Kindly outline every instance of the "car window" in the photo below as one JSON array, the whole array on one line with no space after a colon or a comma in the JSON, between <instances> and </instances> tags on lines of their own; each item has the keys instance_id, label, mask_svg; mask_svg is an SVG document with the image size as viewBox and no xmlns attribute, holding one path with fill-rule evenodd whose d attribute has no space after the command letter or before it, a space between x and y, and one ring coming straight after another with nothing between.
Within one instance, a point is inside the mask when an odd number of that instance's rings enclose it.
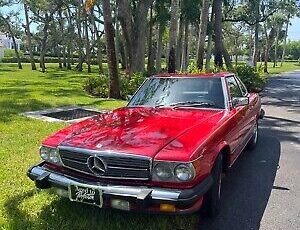
<instances>
[{"instance_id":1,"label":"car window","mask_svg":"<svg viewBox=\"0 0 300 230\"><path fill-rule=\"evenodd\" d=\"M237 82L234 76L230 76L232 77L227 77L226 79L230 92L230 94L231 98L236 97L242 97L243 95Z\"/></svg>"},{"instance_id":2,"label":"car window","mask_svg":"<svg viewBox=\"0 0 300 230\"><path fill-rule=\"evenodd\" d=\"M198 107L201 103L203 107L208 106L214 108L225 108L224 97L221 79L219 78L200 78L195 77L191 78L168 78L170 77L162 78L155 78L155 77L147 80L144 84L138 91L132 99L128 105L129 106L171 106L177 103L181 103L188 102L187 105L193 106L197 106L195 102L197 102ZM191 103L195 103L194 105Z\"/></svg>"},{"instance_id":3,"label":"car window","mask_svg":"<svg viewBox=\"0 0 300 230\"><path fill-rule=\"evenodd\" d=\"M248 93L247 89L243 83L240 79L240 78L236 76L236 79L242 92L243 96L246 96Z\"/></svg>"}]
</instances>

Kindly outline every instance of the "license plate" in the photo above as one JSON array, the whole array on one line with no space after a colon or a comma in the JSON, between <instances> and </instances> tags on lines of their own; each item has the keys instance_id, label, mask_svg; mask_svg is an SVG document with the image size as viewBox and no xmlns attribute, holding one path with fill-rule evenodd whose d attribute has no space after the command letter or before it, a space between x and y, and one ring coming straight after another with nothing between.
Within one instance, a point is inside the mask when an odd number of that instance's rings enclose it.
<instances>
[{"instance_id":1,"label":"license plate","mask_svg":"<svg viewBox=\"0 0 300 230\"><path fill-rule=\"evenodd\" d=\"M75 185L70 185L69 188L69 198L71 201L82 202L80 203L85 203L102 207L103 203L102 192L102 190L91 187Z\"/></svg>"}]
</instances>

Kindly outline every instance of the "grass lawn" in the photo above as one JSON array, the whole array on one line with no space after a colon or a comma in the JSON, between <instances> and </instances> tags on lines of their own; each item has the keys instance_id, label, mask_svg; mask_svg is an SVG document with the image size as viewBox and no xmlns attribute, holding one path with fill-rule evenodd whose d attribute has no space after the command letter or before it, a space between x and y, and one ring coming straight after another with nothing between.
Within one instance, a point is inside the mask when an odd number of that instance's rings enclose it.
<instances>
[{"instance_id":1,"label":"grass lawn","mask_svg":"<svg viewBox=\"0 0 300 230\"><path fill-rule=\"evenodd\" d=\"M296 70L300 70L300 64L297 62L284 62L282 67L280 66L280 62L277 64L279 65L274 68L273 67L273 63L269 62L268 65L268 70L270 75L275 74L279 74L283 72L293 71ZM258 66L260 64L259 62Z\"/></svg>"},{"instance_id":2,"label":"grass lawn","mask_svg":"<svg viewBox=\"0 0 300 230\"><path fill-rule=\"evenodd\" d=\"M20 116L19 113L29 111L65 105L84 105L102 108L113 108L122 106L126 103L122 101L99 99L89 97L81 88L82 82L88 74L69 71L62 71L52 65L48 65L47 73L42 73L38 71L31 71L29 65L24 65L24 70L17 70L16 65L8 64L0 64L0 183L0 229L109 229L194 229L197 222L197 216L169 216L126 213L101 209L81 204L71 202L66 199L48 193L44 191L37 191L32 181L26 175L28 167L39 162L38 148L43 138L65 125L61 123L49 123Z\"/></svg>"}]
</instances>

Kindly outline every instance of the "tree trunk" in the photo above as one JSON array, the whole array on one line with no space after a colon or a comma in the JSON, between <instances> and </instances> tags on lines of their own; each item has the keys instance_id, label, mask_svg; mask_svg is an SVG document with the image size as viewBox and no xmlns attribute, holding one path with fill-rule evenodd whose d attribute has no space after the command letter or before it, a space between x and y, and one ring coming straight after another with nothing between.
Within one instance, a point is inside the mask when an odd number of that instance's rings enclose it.
<instances>
[{"instance_id":1,"label":"tree trunk","mask_svg":"<svg viewBox=\"0 0 300 230\"><path fill-rule=\"evenodd\" d=\"M213 28L212 28L214 24L214 8L213 6L211 16L210 18L208 34L207 50L205 59L206 59L205 65L205 69L207 73L210 72L210 63L212 51L213 32Z\"/></svg>"},{"instance_id":2,"label":"tree trunk","mask_svg":"<svg viewBox=\"0 0 300 230\"><path fill-rule=\"evenodd\" d=\"M77 70L81 72L83 69L84 54L83 50L82 33L81 35L82 30L81 25L81 19L82 13L81 9L82 5L82 1L80 1L79 5L81 6L77 7L76 18L76 24L78 36L78 41L79 58L78 63L76 67Z\"/></svg>"},{"instance_id":3,"label":"tree trunk","mask_svg":"<svg viewBox=\"0 0 300 230\"><path fill-rule=\"evenodd\" d=\"M86 61L88 68L88 73L89 73L93 72L91 70L91 53L89 37L88 30L88 16L86 12L85 13L84 21L85 35L85 41L86 57Z\"/></svg>"},{"instance_id":4,"label":"tree trunk","mask_svg":"<svg viewBox=\"0 0 300 230\"><path fill-rule=\"evenodd\" d=\"M133 71L132 67L133 61L133 46L134 48L133 40L133 28L132 13L129 1L127 0L117 0L118 12L118 17L120 21L125 42L126 52L128 59L129 68L128 71L131 75Z\"/></svg>"},{"instance_id":5,"label":"tree trunk","mask_svg":"<svg viewBox=\"0 0 300 230\"><path fill-rule=\"evenodd\" d=\"M71 62L71 48L72 47L68 46L67 51L67 69L70 70L72 69Z\"/></svg>"},{"instance_id":6,"label":"tree trunk","mask_svg":"<svg viewBox=\"0 0 300 230\"><path fill-rule=\"evenodd\" d=\"M143 72L145 68L145 45L146 31L146 27L147 13L149 8L153 1L149 1L143 0L145 1L139 1L138 3L135 22L134 31L135 36L134 43L136 46L133 57L134 57L134 61L132 67L134 72Z\"/></svg>"},{"instance_id":7,"label":"tree trunk","mask_svg":"<svg viewBox=\"0 0 300 230\"><path fill-rule=\"evenodd\" d=\"M58 46L56 50L57 56L58 56L58 60L59 68L62 69L63 67L61 57L61 50L59 46Z\"/></svg>"},{"instance_id":8,"label":"tree trunk","mask_svg":"<svg viewBox=\"0 0 300 230\"><path fill-rule=\"evenodd\" d=\"M188 63L189 59L189 24L188 20L185 21L184 36L183 51L181 65L181 71L184 72L187 70Z\"/></svg>"},{"instance_id":9,"label":"tree trunk","mask_svg":"<svg viewBox=\"0 0 300 230\"><path fill-rule=\"evenodd\" d=\"M285 59L285 55L287 43L288 31L290 21L290 17L291 17L289 13L288 15L285 29L284 39L283 50L281 58L281 63L280 65L282 68L283 64L283 63Z\"/></svg>"},{"instance_id":10,"label":"tree trunk","mask_svg":"<svg viewBox=\"0 0 300 230\"><path fill-rule=\"evenodd\" d=\"M117 63L115 50L114 31L110 6L110 0L102 0L102 4L104 21L104 25L106 41L107 60L108 64L109 78L109 97L112 98L120 98L119 80L118 73Z\"/></svg>"},{"instance_id":11,"label":"tree trunk","mask_svg":"<svg viewBox=\"0 0 300 230\"><path fill-rule=\"evenodd\" d=\"M22 69L22 66L20 57L16 42L15 37L12 32L13 31L10 31L11 37L13 42L14 48L15 53L17 58L18 66L19 69Z\"/></svg>"},{"instance_id":12,"label":"tree trunk","mask_svg":"<svg viewBox=\"0 0 300 230\"><path fill-rule=\"evenodd\" d=\"M159 72L161 71L161 60L163 44L163 35L165 28L165 27L164 23L159 23L158 34L157 45L156 62L156 71Z\"/></svg>"},{"instance_id":13,"label":"tree trunk","mask_svg":"<svg viewBox=\"0 0 300 230\"><path fill-rule=\"evenodd\" d=\"M175 48L173 47L171 47L171 49L169 53L169 57L168 68L168 73L174 73L176 72L176 68L175 63L176 65L175 58L176 58L175 55Z\"/></svg>"},{"instance_id":14,"label":"tree trunk","mask_svg":"<svg viewBox=\"0 0 300 230\"><path fill-rule=\"evenodd\" d=\"M266 26L264 23L264 30L266 42L265 43L264 63L264 72L267 73L268 73L268 66L269 52L271 47L273 43L274 38L275 36L274 37L275 32L273 28L270 31L269 35L268 35Z\"/></svg>"},{"instance_id":15,"label":"tree trunk","mask_svg":"<svg viewBox=\"0 0 300 230\"><path fill-rule=\"evenodd\" d=\"M99 74L102 74L103 73L103 69L102 52L101 41L101 37L98 30L95 19L94 20L95 15L92 15L92 21L95 32L96 37L97 51L97 56L98 68Z\"/></svg>"},{"instance_id":16,"label":"tree trunk","mask_svg":"<svg viewBox=\"0 0 300 230\"><path fill-rule=\"evenodd\" d=\"M179 70L181 65L182 57L183 40L184 26L185 25L183 17L181 17L179 22L178 39L176 47L177 47L176 50L176 54L177 56L176 61L176 70Z\"/></svg>"},{"instance_id":17,"label":"tree trunk","mask_svg":"<svg viewBox=\"0 0 300 230\"><path fill-rule=\"evenodd\" d=\"M259 42L259 22L258 22L260 11L259 13L260 0L255 0L257 1L254 1L255 6L254 14L255 12L256 23L254 27L254 47L252 59L253 63L253 65L256 69L257 65L258 55L259 50L258 46Z\"/></svg>"},{"instance_id":18,"label":"tree trunk","mask_svg":"<svg viewBox=\"0 0 300 230\"><path fill-rule=\"evenodd\" d=\"M120 39L119 43L120 47L121 64L121 68L124 69L130 68L128 66L128 65L126 52L124 44L124 42Z\"/></svg>"},{"instance_id":19,"label":"tree trunk","mask_svg":"<svg viewBox=\"0 0 300 230\"><path fill-rule=\"evenodd\" d=\"M223 47L223 54L226 66L229 71L233 69L233 68L230 56L224 44L224 41L222 45Z\"/></svg>"},{"instance_id":20,"label":"tree trunk","mask_svg":"<svg viewBox=\"0 0 300 230\"><path fill-rule=\"evenodd\" d=\"M46 69L45 62L45 57L47 45L48 33L49 24L52 18L47 14L45 15L45 19L43 31L43 37L41 41L41 46L40 59L40 63L41 71L44 73Z\"/></svg>"},{"instance_id":21,"label":"tree trunk","mask_svg":"<svg viewBox=\"0 0 300 230\"><path fill-rule=\"evenodd\" d=\"M134 72L143 72L145 68L145 48L146 28L147 14L150 6L154 0L142 0L138 1L134 9L131 9L131 2L127 0L117 0L118 11L118 15L121 25L122 29L125 39L126 48L126 52L128 56L130 69L129 68L130 75Z\"/></svg>"},{"instance_id":22,"label":"tree trunk","mask_svg":"<svg viewBox=\"0 0 300 230\"><path fill-rule=\"evenodd\" d=\"M169 33L169 39L168 54L167 61L168 67L168 71L175 72L176 64L176 55L175 51L176 45L176 41L178 22L178 16L179 0L171 0L171 17Z\"/></svg>"},{"instance_id":23,"label":"tree trunk","mask_svg":"<svg viewBox=\"0 0 300 230\"><path fill-rule=\"evenodd\" d=\"M203 64L204 54L205 50L204 49L206 36L207 34L207 27L209 14L209 10L210 0L203 0L201 13L200 24L199 36L198 40L197 53L197 66L201 71L203 68Z\"/></svg>"},{"instance_id":24,"label":"tree trunk","mask_svg":"<svg viewBox=\"0 0 300 230\"><path fill-rule=\"evenodd\" d=\"M274 69L277 65L277 53L278 49L279 35L280 26L278 25L277 24L276 33L275 41L274 54L274 60L273 67Z\"/></svg>"},{"instance_id":25,"label":"tree trunk","mask_svg":"<svg viewBox=\"0 0 300 230\"><path fill-rule=\"evenodd\" d=\"M115 26L115 50L116 54L117 66L119 68L120 51L120 34L119 23L116 19Z\"/></svg>"},{"instance_id":26,"label":"tree trunk","mask_svg":"<svg viewBox=\"0 0 300 230\"><path fill-rule=\"evenodd\" d=\"M29 23L30 24L28 13L28 5L27 7L26 1L24 1L24 5L25 21L26 22L25 25L26 34L27 44L28 48L30 57L31 67L32 70L36 70L36 67L33 53L32 46L32 39L30 29Z\"/></svg>"},{"instance_id":27,"label":"tree trunk","mask_svg":"<svg viewBox=\"0 0 300 230\"><path fill-rule=\"evenodd\" d=\"M62 15L62 11L60 8L58 12L59 17L59 21L60 31L61 35L60 33L60 41L59 43L62 47L62 49L58 48L59 54L59 55L61 54L61 50L62 50L63 64L62 63L63 67L66 67L67 66L66 59L65 41L65 40L63 36L65 34L64 29L64 23ZM60 67L61 69L62 67L62 66Z\"/></svg>"},{"instance_id":28,"label":"tree trunk","mask_svg":"<svg viewBox=\"0 0 300 230\"><path fill-rule=\"evenodd\" d=\"M222 4L223 0L214 0L213 4L215 9L214 10L215 19L214 20L214 35L215 33L214 40L215 47L214 51L215 59L214 61L217 68L222 69L223 67L223 55L222 50L223 52L222 26Z\"/></svg>"},{"instance_id":29,"label":"tree trunk","mask_svg":"<svg viewBox=\"0 0 300 230\"><path fill-rule=\"evenodd\" d=\"M153 6L151 3L150 10L150 15L149 28L148 45L148 57L147 68L147 72L151 74L152 73L154 72L154 62L153 43L152 39L153 35Z\"/></svg>"},{"instance_id":30,"label":"tree trunk","mask_svg":"<svg viewBox=\"0 0 300 230\"><path fill-rule=\"evenodd\" d=\"M12 39L14 50L17 58L18 66L19 69L22 69L22 66L20 57L18 49L15 38L15 35L10 23L9 19L7 18L5 18L1 16L1 18L4 22L5 23L10 36Z\"/></svg>"}]
</instances>

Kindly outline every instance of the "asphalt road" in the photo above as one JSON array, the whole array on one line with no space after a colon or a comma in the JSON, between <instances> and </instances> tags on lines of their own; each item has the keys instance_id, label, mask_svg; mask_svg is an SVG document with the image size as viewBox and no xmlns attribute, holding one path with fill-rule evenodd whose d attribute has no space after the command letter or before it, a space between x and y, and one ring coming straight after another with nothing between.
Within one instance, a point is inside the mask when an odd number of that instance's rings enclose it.
<instances>
[{"instance_id":1,"label":"asphalt road","mask_svg":"<svg viewBox=\"0 0 300 230\"><path fill-rule=\"evenodd\" d=\"M222 205L223 205L221 214L215 220L209 220L205 218L201 218L199 223L200 229L211 230L215 230L219 229L226 230L248 230L252 229L289 230L295 230L300 229L300 71L297 72L287 73L269 80L267 87L262 94L263 107L266 113L265 118L259 122L259 138L257 148L251 152L244 152L225 178L223 184Z\"/></svg>"}]
</instances>

